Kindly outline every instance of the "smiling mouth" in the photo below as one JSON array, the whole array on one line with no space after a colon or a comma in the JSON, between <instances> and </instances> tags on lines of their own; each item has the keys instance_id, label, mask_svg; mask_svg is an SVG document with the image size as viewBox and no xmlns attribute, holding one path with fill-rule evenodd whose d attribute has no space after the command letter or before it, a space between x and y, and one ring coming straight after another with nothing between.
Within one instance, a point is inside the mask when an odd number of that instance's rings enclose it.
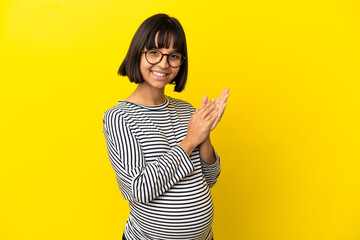
<instances>
[{"instance_id":1,"label":"smiling mouth","mask_svg":"<svg viewBox=\"0 0 360 240\"><path fill-rule=\"evenodd\" d=\"M154 71L151 71L153 74L160 77L164 77L168 75L167 73L162 73Z\"/></svg>"}]
</instances>

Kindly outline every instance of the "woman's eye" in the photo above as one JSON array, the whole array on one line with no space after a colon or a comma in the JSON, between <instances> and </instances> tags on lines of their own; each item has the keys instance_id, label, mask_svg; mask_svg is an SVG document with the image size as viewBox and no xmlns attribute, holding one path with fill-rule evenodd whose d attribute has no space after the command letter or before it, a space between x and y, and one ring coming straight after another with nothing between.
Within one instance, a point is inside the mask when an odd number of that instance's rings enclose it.
<instances>
[{"instance_id":1,"label":"woman's eye","mask_svg":"<svg viewBox=\"0 0 360 240\"><path fill-rule=\"evenodd\" d=\"M153 50L149 51L148 50L148 54L149 54L153 56L155 56L159 54L157 51Z\"/></svg>"},{"instance_id":2,"label":"woman's eye","mask_svg":"<svg viewBox=\"0 0 360 240\"><path fill-rule=\"evenodd\" d=\"M177 54L172 54L171 53L170 58L174 60L179 60L181 57L181 55Z\"/></svg>"}]
</instances>

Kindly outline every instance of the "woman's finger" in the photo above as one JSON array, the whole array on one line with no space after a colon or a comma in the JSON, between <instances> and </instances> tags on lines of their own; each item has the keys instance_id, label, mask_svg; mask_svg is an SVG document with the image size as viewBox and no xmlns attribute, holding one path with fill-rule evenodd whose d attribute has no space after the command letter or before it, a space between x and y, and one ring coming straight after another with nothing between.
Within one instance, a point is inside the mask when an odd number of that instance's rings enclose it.
<instances>
[{"instance_id":1,"label":"woman's finger","mask_svg":"<svg viewBox=\"0 0 360 240\"><path fill-rule=\"evenodd\" d=\"M223 103L223 104L220 108L217 114L217 117L213 124L211 128L211 131L215 129L217 125L220 121L223 115L227 104L225 103Z\"/></svg>"},{"instance_id":2,"label":"woman's finger","mask_svg":"<svg viewBox=\"0 0 360 240\"><path fill-rule=\"evenodd\" d=\"M222 116L226 106L226 102L229 96L229 89L226 88L226 90L225 88L218 99L220 99L221 97L220 104L221 106L220 107L218 120L219 122Z\"/></svg>"},{"instance_id":3,"label":"woman's finger","mask_svg":"<svg viewBox=\"0 0 360 240\"><path fill-rule=\"evenodd\" d=\"M219 103L215 102L217 104L215 104L211 107L209 108L206 116L203 117L207 120L209 120L213 121L211 120L213 117L213 115L217 116L218 115L219 107Z\"/></svg>"},{"instance_id":4,"label":"woman's finger","mask_svg":"<svg viewBox=\"0 0 360 240\"><path fill-rule=\"evenodd\" d=\"M202 100L200 108L202 108L208 101L208 96L206 95L205 94Z\"/></svg>"},{"instance_id":5,"label":"woman's finger","mask_svg":"<svg viewBox=\"0 0 360 240\"><path fill-rule=\"evenodd\" d=\"M220 122L221 119L223 115L227 104L225 103L224 103L221 108L222 109L219 109L218 115L216 121L216 123Z\"/></svg>"},{"instance_id":6,"label":"woman's finger","mask_svg":"<svg viewBox=\"0 0 360 240\"><path fill-rule=\"evenodd\" d=\"M198 110L200 111L198 111L201 117L205 118L208 114L214 110L218 102L216 101L214 100L216 99L211 99L210 101L206 103L203 107Z\"/></svg>"},{"instance_id":7,"label":"woman's finger","mask_svg":"<svg viewBox=\"0 0 360 240\"><path fill-rule=\"evenodd\" d=\"M210 131L214 128L212 128L215 124L215 127L217 123L216 122L218 117L218 113L217 111L213 111L210 115L209 113L210 116L208 120L210 123Z\"/></svg>"},{"instance_id":8,"label":"woman's finger","mask_svg":"<svg viewBox=\"0 0 360 240\"><path fill-rule=\"evenodd\" d=\"M220 95L218 99L221 101L227 102L226 101L229 95L229 89L227 88L225 88Z\"/></svg>"}]
</instances>

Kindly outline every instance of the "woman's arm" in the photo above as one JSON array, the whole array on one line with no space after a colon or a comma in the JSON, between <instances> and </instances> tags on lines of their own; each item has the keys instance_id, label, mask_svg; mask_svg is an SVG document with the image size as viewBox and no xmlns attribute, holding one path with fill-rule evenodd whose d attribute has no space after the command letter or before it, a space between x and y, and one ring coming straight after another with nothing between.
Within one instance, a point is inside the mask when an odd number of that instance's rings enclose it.
<instances>
[{"instance_id":1,"label":"woman's arm","mask_svg":"<svg viewBox=\"0 0 360 240\"><path fill-rule=\"evenodd\" d=\"M115 172L119 187L125 199L138 202L145 203L149 202L157 197L172 187L176 183L189 174L194 171L193 163L183 148L178 145L174 147L154 161L150 162L146 162L142 149L136 137L126 122L121 115L115 108L107 111L104 115L103 122L104 133L106 141L110 161Z\"/></svg>"},{"instance_id":2,"label":"woman's arm","mask_svg":"<svg viewBox=\"0 0 360 240\"><path fill-rule=\"evenodd\" d=\"M217 180L221 170L220 158L219 157L214 150L214 149L210 141L210 138L206 139L203 143L199 145L199 147L201 162L202 171L206 181L209 188L213 187Z\"/></svg>"}]
</instances>

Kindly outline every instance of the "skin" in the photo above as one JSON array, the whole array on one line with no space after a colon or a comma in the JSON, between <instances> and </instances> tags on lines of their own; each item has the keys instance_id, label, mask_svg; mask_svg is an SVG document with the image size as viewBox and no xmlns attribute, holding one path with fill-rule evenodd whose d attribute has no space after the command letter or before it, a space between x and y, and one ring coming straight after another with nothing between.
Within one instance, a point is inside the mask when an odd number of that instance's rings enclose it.
<instances>
[{"instance_id":1,"label":"skin","mask_svg":"<svg viewBox=\"0 0 360 240\"><path fill-rule=\"evenodd\" d=\"M207 137L199 146L200 156L202 160L209 164L215 163L216 159L216 158L214 154L212 145L210 139L210 132L209 133ZM229 96L229 89L225 88L219 97L216 101L217 105L217 116L213 124L210 129L210 130L211 131L215 129L217 125L220 121L224 113L226 106L226 102ZM201 109L206 105L208 97L205 95L202 100L201 106L200 109Z\"/></svg>"},{"instance_id":2,"label":"skin","mask_svg":"<svg viewBox=\"0 0 360 240\"><path fill-rule=\"evenodd\" d=\"M200 108L194 113L189 122L187 135L184 139L179 145L182 146L189 156L194 149L199 145L200 156L202 160L208 164L213 164L216 160L210 138L210 132L215 129L217 125L220 121L224 113L226 106L226 101L229 96L229 89L225 88L218 99L212 99L208 102L208 97L205 95L202 100Z\"/></svg>"},{"instance_id":3,"label":"skin","mask_svg":"<svg viewBox=\"0 0 360 240\"><path fill-rule=\"evenodd\" d=\"M189 122L187 135L179 144L189 156L197 146L199 146L200 156L203 161L209 164L213 164L216 160L216 159L210 139L210 132L215 129L217 125L220 121L226 107L226 101L229 96L229 89L225 88L217 100L212 99L208 102L208 97L204 96L201 103L201 107L193 114ZM180 68L173 68L169 65L165 55L159 64L152 65L147 62L145 58L145 54L142 54L140 62L140 69L144 82L138 85L134 92L125 99L128 101L147 106L163 104L165 100L165 86L171 82L175 78L178 73ZM159 49L162 53L167 54L177 51L173 47L173 41L171 39L170 48L163 48ZM156 76L153 72L164 73L167 75L163 77ZM155 42L157 42L157 36L156 34Z\"/></svg>"}]
</instances>

